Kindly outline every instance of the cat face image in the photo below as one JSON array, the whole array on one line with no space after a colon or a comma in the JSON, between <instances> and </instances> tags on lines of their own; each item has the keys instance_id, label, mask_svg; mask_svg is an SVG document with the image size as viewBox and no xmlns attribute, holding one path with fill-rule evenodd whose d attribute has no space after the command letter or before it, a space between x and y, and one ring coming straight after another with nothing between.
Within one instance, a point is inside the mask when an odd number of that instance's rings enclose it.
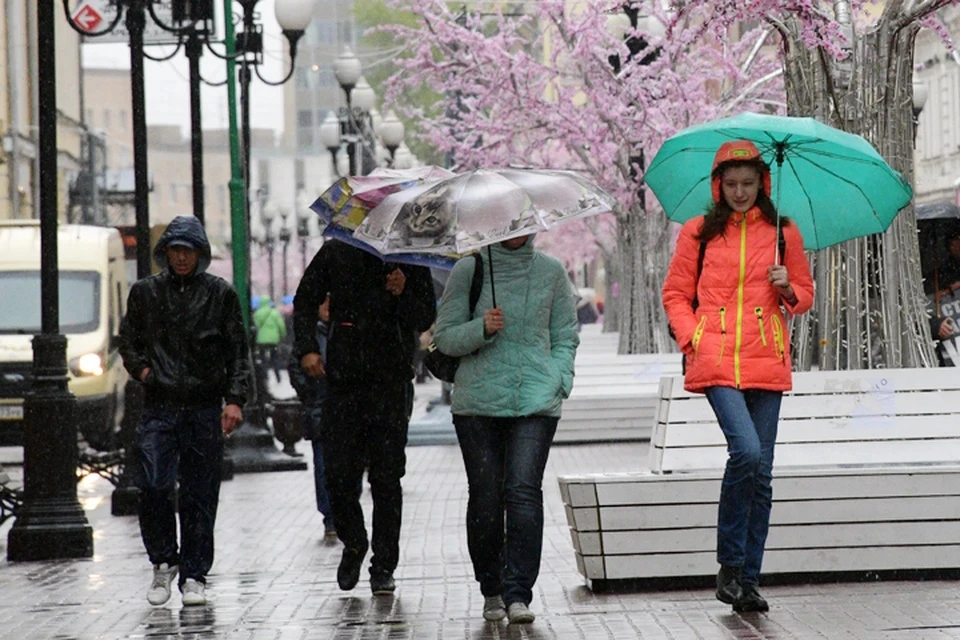
<instances>
[{"instance_id":1,"label":"cat face image","mask_svg":"<svg viewBox=\"0 0 960 640\"><path fill-rule=\"evenodd\" d=\"M446 195L447 188L421 197L404 204L394 224L394 228L400 231L405 240L419 239L442 239L451 227L453 222L453 213Z\"/></svg>"}]
</instances>

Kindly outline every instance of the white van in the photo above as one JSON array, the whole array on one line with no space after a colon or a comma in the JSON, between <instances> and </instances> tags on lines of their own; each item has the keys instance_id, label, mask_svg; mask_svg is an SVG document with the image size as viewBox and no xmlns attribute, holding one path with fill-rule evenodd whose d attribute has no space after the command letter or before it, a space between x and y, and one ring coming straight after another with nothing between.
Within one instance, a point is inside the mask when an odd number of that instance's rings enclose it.
<instances>
[{"instance_id":1,"label":"white van","mask_svg":"<svg viewBox=\"0 0 960 640\"><path fill-rule=\"evenodd\" d=\"M82 225L60 225L58 236L59 290L59 330L67 339L69 388L78 400L78 428L89 444L101 450L115 449L124 407L124 389L128 378L117 349L117 336L126 305L128 286L123 243L119 232L113 228ZM23 399L31 384L33 354L31 340L41 329L40 278L40 226L37 220L0 220L0 446L23 445Z\"/></svg>"}]
</instances>

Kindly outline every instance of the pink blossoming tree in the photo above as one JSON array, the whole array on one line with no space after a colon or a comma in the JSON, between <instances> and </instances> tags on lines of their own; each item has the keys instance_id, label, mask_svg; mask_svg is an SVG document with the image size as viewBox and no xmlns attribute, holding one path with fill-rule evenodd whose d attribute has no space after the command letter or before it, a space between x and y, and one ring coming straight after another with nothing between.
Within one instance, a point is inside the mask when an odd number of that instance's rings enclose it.
<instances>
[{"instance_id":1,"label":"pink blossoming tree","mask_svg":"<svg viewBox=\"0 0 960 640\"><path fill-rule=\"evenodd\" d=\"M436 106L399 105L420 122L423 137L453 156L459 168L511 165L575 169L586 173L619 199L614 226L599 220L575 224L547 240L572 263L600 250L608 261L608 281L619 281L619 300L607 299L607 309L617 311L621 353L672 349L666 334L659 293L669 252L669 226L637 179L665 138L689 125L750 110L811 116L868 138L897 170L912 176L911 81L913 41L923 21L929 24L936 10L959 0L889 0L878 7L863 0L738 0L688 1L634 0L627 5L654 19L624 33L610 27L623 10L623 2L568 2L552 0L523 5L528 15L509 15L509 3L490 13L456 13L456 6L437 0L396 0L397 5L419 16L419 25L384 27L409 48L391 82L390 96L404 87L429 85L446 97ZM813 320L795 327L801 368L815 359L825 368L929 365L933 358L924 313L913 215L908 211L886 234L822 251L813 260L821 294ZM642 37L649 45L632 56L623 36ZM610 55L620 56L619 73L611 65ZM862 313L865 302L875 313Z\"/></svg>"}]
</instances>

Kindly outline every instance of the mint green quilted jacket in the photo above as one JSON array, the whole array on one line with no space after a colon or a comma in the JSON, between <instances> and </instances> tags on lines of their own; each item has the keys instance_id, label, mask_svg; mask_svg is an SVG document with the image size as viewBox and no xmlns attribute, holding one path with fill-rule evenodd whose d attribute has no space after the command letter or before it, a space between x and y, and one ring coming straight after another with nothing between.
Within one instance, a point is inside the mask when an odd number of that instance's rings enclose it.
<instances>
[{"instance_id":1,"label":"mint green quilted jacket","mask_svg":"<svg viewBox=\"0 0 960 640\"><path fill-rule=\"evenodd\" d=\"M579 339L573 287L562 264L555 259L535 251L530 241L518 249L511 251L498 244L483 250L484 284L473 316L468 318L469 292L475 261L471 256L458 262L449 276L438 312L434 337L437 347L446 354L461 357L452 395L453 414L501 417L515 417L535 415L560 417L562 400L568 397L573 383L575 354ZM491 256L497 305L503 310L505 328L489 338L484 337L483 312L491 307L490 263Z\"/></svg>"}]
</instances>

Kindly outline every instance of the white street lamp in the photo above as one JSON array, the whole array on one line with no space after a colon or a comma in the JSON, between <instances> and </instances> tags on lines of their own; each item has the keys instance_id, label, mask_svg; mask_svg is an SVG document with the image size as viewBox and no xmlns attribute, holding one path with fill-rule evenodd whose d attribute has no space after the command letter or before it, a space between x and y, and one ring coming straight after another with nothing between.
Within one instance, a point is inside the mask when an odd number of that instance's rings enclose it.
<instances>
[{"instance_id":1,"label":"white street lamp","mask_svg":"<svg viewBox=\"0 0 960 640\"><path fill-rule=\"evenodd\" d=\"M395 152L393 164L395 169L410 169L413 165L413 155L405 143L401 143L397 148L396 152Z\"/></svg>"},{"instance_id":2,"label":"white street lamp","mask_svg":"<svg viewBox=\"0 0 960 640\"><path fill-rule=\"evenodd\" d=\"M304 32L312 19L314 7L314 0L275 0L275 16L279 25L284 32L292 31L293 32Z\"/></svg>"},{"instance_id":3,"label":"white street lamp","mask_svg":"<svg viewBox=\"0 0 960 640\"><path fill-rule=\"evenodd\" d=\"M320 136L322 144L333 153L340 147L341 141L341 136L340 132L341 128L340 122L334 112L330 110L320 127Z\"/></svg>"},{"instance_id":4,"label":"white street lamp","mask_svg":"<svg viewBox=\"0 0 960 640\"><path fill-rule=\"evenodd\" d=\"M390 110L384 119L381 128L380 137L384 145L390 153L391 160L395 160L398 148L403 142L405 131L404 123L398 118L393 110Z\"/></svg>"},{"instance_id":5,"label":"white street lamp","mask_svg":"<svg viewBox=\"0 0 960 640\"><path fill-rule=\"evenodd\" d=\"M376 104L376 95L373 89L367 82L365 78L361 76L353 90L352 95L352 106L362 112L370 112Z\"/></svg>"},{"instance_id":6,"label":"white street lamp","mask_svg":"<svg viewBox=\"0 0 960 640\"><path fill-rule=\"evenodd\" d=\"M349 98L350 92L357 83L361 77L362 71L362 66L360 61L348 46L334 61L334 73L337 80L347 93L349 103Z\"/></svg>"}]
</instances>

